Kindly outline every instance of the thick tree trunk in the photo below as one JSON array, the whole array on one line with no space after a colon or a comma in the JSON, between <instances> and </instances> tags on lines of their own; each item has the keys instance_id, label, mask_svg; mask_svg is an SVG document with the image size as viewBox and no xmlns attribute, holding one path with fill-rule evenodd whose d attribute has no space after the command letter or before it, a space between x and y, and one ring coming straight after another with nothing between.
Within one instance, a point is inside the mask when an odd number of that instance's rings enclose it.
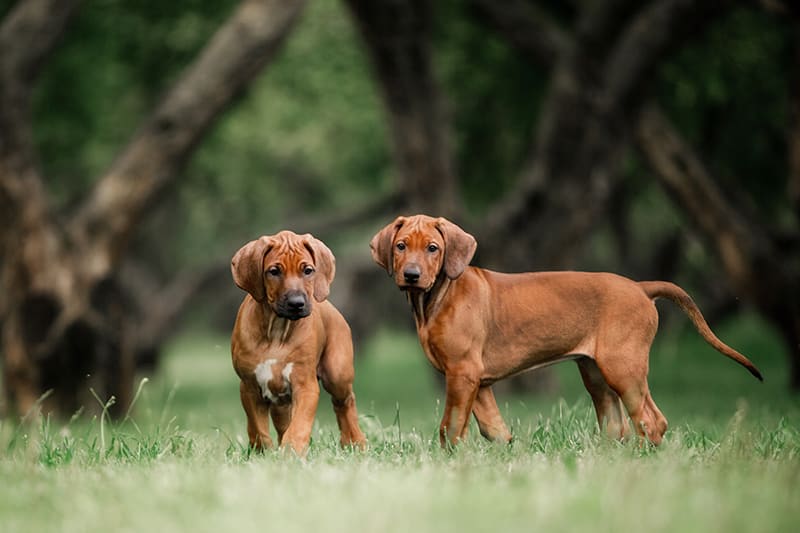
<instances>
[{"instance_id":1,"label":"thick tree trunk","mask_svg":"<svg viewBox=\"0 0 800 533\"><path fill-rule=\"evenodd\" d=\"M431 4L423 0L346 0L364 40L387 113L394 156L398 168L400 188L409 200L410 210L457 219L462 211L458 183L453 161L449 125L441 94L432 71L430 45Z\"/></svg>"},{"instance_id":2,"label":"thick tree trunk","mask_svg":"<svg viewBox=\"0 0 800 533\"><path fill-rule=\"evenodd\" d=\"M56 224L35 166L27 104L35 71L48 55L75 2L28 0L10 14L0 30L0 57L2 61L0 139L0 212L10 213L11 224L1 230L3 253L2 347L6 412L25 415L46 390L54 391L43 408L67 415L86 403L90 386L102 397L116 396L118 410L125 410L133 387L134 352L137 345L131 302L127 300L115 274L135 226L162 189L179 177L180 170L196 145L221 114L274 55L302 9L305 0L244 0L164 98L99 182L79 213L65 224Z\"/></svg>"},{"instance_id":3,"label":"thick tree trunk","mask_svg":"<svg viewBox=\"0 0 800 533\"><path fill-rule=\"evenodd\" d=\"M5 398L3 410L10 408L26 412L41 394L38 384L42 378L40 369L33 362L34 348L42 336L38 326L48 327L64 307L59 301L61 296L69 293L71 286L65 263L52 260L64 253L57 230L52 220L33 148L30 118L30 97L33 85L45 60L56 45L77 5L77 1L27 0L15 5L0 24L0 251L3 289L0 293L0 316L2 323L0 354L3 358L3 386Z\"/></svg>"}]
</instances>

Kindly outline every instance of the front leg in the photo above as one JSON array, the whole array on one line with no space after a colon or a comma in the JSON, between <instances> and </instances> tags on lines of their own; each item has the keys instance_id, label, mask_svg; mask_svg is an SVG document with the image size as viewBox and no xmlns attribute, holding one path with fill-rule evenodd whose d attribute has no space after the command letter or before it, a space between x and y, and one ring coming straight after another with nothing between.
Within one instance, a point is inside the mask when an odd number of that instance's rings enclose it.
<instances>
[{"instance_id":1,"label":"front leg","mask_svg":"<svg viewBox=\"0 0 800 533\"><path fill-rule=\"evenodd\" d=\"M315 375L310 379L292 380L292 409L291 420L281 440L281 448L292 448L297 455L304 456L307 450L319 399L319 386Z\"/></svg>"},{"instance_id":2,"label":"front leg","mask_svg":"<svg viewBox=\"0 0 800 533\"><path fill-rule=\"evenodd\" d=\"M246 386L244 382L240 382L240 399L247 418L247 428L250 447L259 451L272 447L273 443L269 433L269 406L265 400L260 396L258 392L251 387Z\"/></svg>"},{"instance_id":3,"label":"front leg","mask_svg":"<svg viewBox=\"0 0 800 533\"><path fill-rule=\"evenodd\" d=\"M446 373L446 398L444 412L439 431L441 447L453 446L466 437L469 418L479 387L479 379L472 374L462 373Z\"/></svg>"},{"instance_id":4,"label":"front leg","mask_svg":"<svg viewBox=\"0 0 800 533\"><path fill-rule=\"evenodd\" d=\"M491 441L507 443L511 441L512 436L505 423L500 413L492 390L490 386L484 386L479 388L472 410L478 424L482 436Z\"/></svg>"}]
</instances>

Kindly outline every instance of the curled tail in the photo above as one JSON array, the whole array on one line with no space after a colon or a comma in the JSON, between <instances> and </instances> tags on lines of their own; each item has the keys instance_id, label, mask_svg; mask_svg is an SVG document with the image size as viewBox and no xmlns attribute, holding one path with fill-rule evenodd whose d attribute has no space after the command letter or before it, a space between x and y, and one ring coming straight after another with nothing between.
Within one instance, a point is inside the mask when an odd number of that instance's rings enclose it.
<instances>
[{"instance_id":1,"label":"curled tail","mask_svg":"<svg viewBox=\"0 0 800 533\"><path fill-rule=\"evenodd\" d=\"M700 310L688 294L681 288L673 283L660 281L649 281L638 283L649 298L654 299L664 297L677 304L689 317L704 340L721 353L742 365L753 375L763 382L762 374L749 359L724 343L715 335L706 322Z\"/></svg>"}]
</instances>

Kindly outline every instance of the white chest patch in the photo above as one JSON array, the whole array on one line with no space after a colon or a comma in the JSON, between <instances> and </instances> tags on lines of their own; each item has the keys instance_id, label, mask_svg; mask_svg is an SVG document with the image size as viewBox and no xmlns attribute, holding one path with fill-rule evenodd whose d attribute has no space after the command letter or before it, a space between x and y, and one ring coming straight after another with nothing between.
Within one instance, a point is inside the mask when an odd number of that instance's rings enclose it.
<instances>
[{"instance_id":1,"label":"white chest patch","mask_svg":"<svg viewBox=\"0 0 800 533\"><path fill-rule=\"evenodd\" d=\"M268 359L257 365L255 369L255 377L261 389L263 397L273 400L271 391L268 386L268 382L272 379L272 366L278 361L275 359Z\"/></svg>"},{"instance_id":2,"label":"white chest patch","mask_svg":"<svg viewBox=\"0 0 800 533\"><path fill-rule=\"evenodd\" d=\"M292 372L293 366L292 362L285 364L276 377L275 373L280 365L277 359L267 359L256 366L254 372L256 380L261 390L263 397L274 403L285 403L291 400L291 386L290 377Z\"/></svg>"},{"instance_id":3,"label":"white chest patch","mask_svg":"<svg viewBox=\"0 0 800 533\"><path fill-rule=\"evenodd\" d=\"M285 365L281 373L283 377L286 382L290 382L290 377L292 372L293 366L293 362L289 362L289 363Z\"/></svg>"}]
</instances>

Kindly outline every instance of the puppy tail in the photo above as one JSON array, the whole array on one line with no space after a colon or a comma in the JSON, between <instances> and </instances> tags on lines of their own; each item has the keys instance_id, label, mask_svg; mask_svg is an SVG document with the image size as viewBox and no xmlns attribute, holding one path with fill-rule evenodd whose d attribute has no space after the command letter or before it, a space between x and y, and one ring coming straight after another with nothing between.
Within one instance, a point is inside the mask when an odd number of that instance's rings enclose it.
<instances>
[{"instance_id":1,"label":"puppy tail","mask_svg":"<svg viewBox=\"0 0 800 533\"><path fill-rule=\"evenodd\" d=\"M762 374L752 362L746 357L720 340L711 330L698 307L689 295L680 287L670 282L658 281L647 281L638 283L648 297L654 300L658 298L666 298L677 304L688 316L703 339L719 352L744 366L750 373L763 382Z\"/></svg>"}]
</instances>

